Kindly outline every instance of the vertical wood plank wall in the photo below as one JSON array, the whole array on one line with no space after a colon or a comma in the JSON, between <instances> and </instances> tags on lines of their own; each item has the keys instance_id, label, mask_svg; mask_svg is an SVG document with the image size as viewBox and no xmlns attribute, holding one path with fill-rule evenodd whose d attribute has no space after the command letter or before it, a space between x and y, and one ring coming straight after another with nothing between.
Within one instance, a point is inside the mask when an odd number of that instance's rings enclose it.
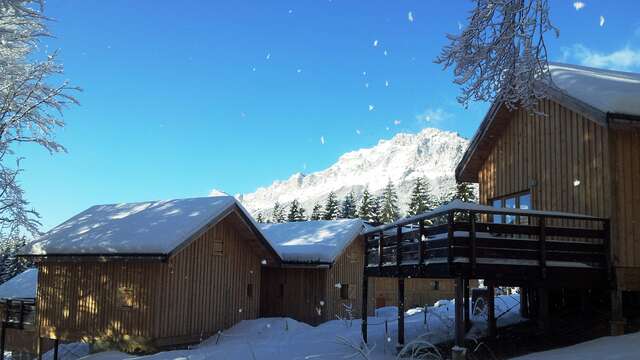
<instances>
[{"instance_id":1,"label":"vertical wood plank wall","mask_svg":"<svg viewBox=\"0 0 640 360\"><path fill-rule=\"evenodd\" d=\"M258 318L259 308L261 259L250 245L248 239L242 237L241 222L237 214L232 213L160 267L157 278L159 291L154 303L154 313L153 336L157 345L162 346L192 342L230 327L241 320ZM214 242L223 239L223 254L218 256ZM252 284L252 293L250 297L247 290L248 284Z\"/></svg>"},{"instance_id":2,"label":"vertical wood plank wall","mask_svg":"<svg viewBox=\"0 0 640 360\"><path fill-rule=\"evenodd\" d=\"M610 187L607 172L609 168L609 146L607 129L585 117L551 100L542 100L538 110L548 115L532 115L520 109L512 113L512 119L505 127L479 172L480 201L487 205L492 198L524 191L531 191L533 208L540 210L551 210L610 217Z\"/></svg>"},{"instance_id":3,"label":"vertical wood plank wall","mask_svg":"<svg viewBox=\"0 0 640 360\"><path fill-rule=\"evenodd\" d=\"M640 131L636 128L627 129L611 130L612 141L612 166L613 174L612 179L614 191L613 197L619 205L615 207L612 222L612 226L615 250L617 257L619 269L617 269L618 283L623 290L631 290L640 291Z\"/></svg>"},{"instance_id":4,"label":"vertical wood plank wall","mask_svg":"<svg viewBox=\"0 0 640 360\"><path fill-rule=\"evenodd\" d=\"M151 305L157 283L155 274L159 271L160 263L106 262L108 263L40 263L37 296L37 322L39 326L40 336L68 340L116 338L125 335L148 339L151 335L151 325L153 317ZM124 307L120 304L123 288L132 293L130 306Z\"/></svg>"},{"instance_id":5,"label":"vertical wood plank wall","mask_svg":"<svg viewBox=\"0 0 640 360\"><path fill-rule=\"evenodd\" d=\"M289 317L309 324L316 325L325 321L324 311L316 311L317 307L322 310L320 303L326 298L325 283L327 269L278 268L264 268L262 273L262 286L260 316L265 317Z\"/></svg>"},{"instance_id":6,"label":"vertical wood plank wall","mask_svg":"<svg viewBox=\"0 0 640 360\"><path fill-rule=\"evenodd\" d=\"M446 299L453 299L455 296L455 281L447 279L424 279L412 278L410 279L405 279L405 308L420 307L426 305L433 305L437 300ZM395 278L375 278L375 301L371 304L376 304L376 307L391 306L397 306L397 284L398 280ZM433 287L433 281L439 281L439 289L434 291ZM471 286L477 286L477 282L473 282Z\"/></svg>"}]
</instances>

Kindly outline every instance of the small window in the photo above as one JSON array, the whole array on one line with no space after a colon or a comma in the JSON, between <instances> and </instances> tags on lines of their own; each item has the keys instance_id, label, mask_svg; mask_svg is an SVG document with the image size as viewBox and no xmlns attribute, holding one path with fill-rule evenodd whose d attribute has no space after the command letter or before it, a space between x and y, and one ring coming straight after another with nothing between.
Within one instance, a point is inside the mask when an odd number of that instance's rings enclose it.
<instances>
[{"instance_id":1,"label":"small window","mask_svg":"<svg viewBox=\"0 0 640 360\"><path fill-rule=\"evenodd\" d=\"M440 289L440 285L438 280L436 280L432 282L432 289L434 290L438 290Z\"/></svg>"},{"instance_id":2,"label":"small window","mask_svg":"<svg viewBox=\"0 0 640 360\"><path fill-rule=\"evenodd\" d=\"M341 284L340 289L340 299L343 300L348 300L349 298L349 285L347 284Z\"/></svg>"},{"instance_id":3,"label":"small window","mask_svg":"<svg viewBox=\"0 0 640 360\"><path fill-rule=\"evenodd\" d=\"M214 239L213 242L213 255L220 256L222 256L224 253L224 241L221 239Z\"/></svg>"},{"instance_id":4,"label":"small window","mask_svg":"<svg viewBox=\"0 0 640 360\"><path fill-rule=\"evenodd\" d=\"M252 298L253 296L253 284L249 283L248 285L247 283L247 296L248 298Z\"/></svg>"}]
</instances>

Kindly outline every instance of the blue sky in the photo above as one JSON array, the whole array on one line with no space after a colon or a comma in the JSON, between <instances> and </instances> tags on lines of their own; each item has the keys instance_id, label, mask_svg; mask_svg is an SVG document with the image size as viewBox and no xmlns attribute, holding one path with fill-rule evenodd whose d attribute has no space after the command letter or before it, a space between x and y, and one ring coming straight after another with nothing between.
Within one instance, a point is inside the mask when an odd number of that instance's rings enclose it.
<instances>
[{"instance_id":1,"label":"blue sky","mask_svg":"<svg viewBox=\"0 0 640 360\"><path fill-rule=\"evenodd\" d=\"M454 131L471 138L488 105L476 103L466 110L455 102L458 90L452 83L452 74L432 62L445 42L445 32L457 32L459 24L464 24L471 1L296 0L268 1L261 0L195 1L49 0L45 12L56 21L50 25L56 38L47 41L49 49L59 49L68 79L85 90L77 96L82 105L65 112L66 126L56 138L69 149L67 154L51 154L32 146L19 149L25 170L21 179L31 204L41 213L44 231L93 204L204 196L214 187L230 193L249 192L297 172L310 172L326 168L344 152L372 145L399 132L416 132L428 125ZM640 4L634 1L586 1L579 10L568 0L553 0L551 19L560 29L560 39L549 39L550 59L634 71L640 70ZM604 16L604 26L600 26L600 16Z\"/></svg>"}]
</instances>

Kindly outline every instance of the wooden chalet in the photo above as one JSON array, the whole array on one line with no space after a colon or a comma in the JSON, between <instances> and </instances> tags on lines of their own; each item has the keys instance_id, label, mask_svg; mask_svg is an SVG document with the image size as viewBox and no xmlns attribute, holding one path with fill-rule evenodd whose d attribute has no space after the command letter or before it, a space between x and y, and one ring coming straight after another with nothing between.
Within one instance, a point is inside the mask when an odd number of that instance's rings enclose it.
<instances>
[{"instance_id":1,"label":"wooden chalet","mask_svg":"<svg viewBox=\"0 0 640 360\"><path fill-rule=\"evenodd\" d=\"M358 319L361 315L362 269L364 262L364 246L362 232L365 226L363 221L356 219L313 221L267 224L261 224L262 231L278 253L281 259L281 267L264 267L262 275L261 317L288 317L314 325L330 320L352 316Z\"/></svg>"},{"instance_id":2,"label":"wooden chalet","mask_svg":"<svg viewBox=\"0 0 640 360\"><path fill-rule=\"evenodd\" d=\"M479 183L480 204L468 204L456 201L426 214L367 231L365 235L365 253L363 307L367 308L367 278L373 276L397 278L400 309L402 309L405 277L447 278L456 280L456 345L462 345L468 320L468 279L485 279L490 294L497 285L522 287L522 312L536 315L542 328L548 329L549 291L553 289L586 289L611 293L611 333L620 333L624 324L622 302L624 292L638 292L640 286L640 180L640 75L571 65L551 64L550 71L554 84L547 99L540 101L536 112L508 108L499 102L492 105L456 170L457 181ZM399 311L398 344L404 344L403 311ZM489 305L489 335L495 334L495 315ZM363 322L363 335L366 340L367 325Z\"/></svg>"},{"instance_id":3,"label":"wooden chalet","mask_svg":"<svg viewBox=\"0 0 640 360\"><path fill-rule=\"evenodd\" d=\"M279 264L278 256L250 216L232 196L211 197L127 204L101 205L92 207L65 222L24 248L23 255L35 259L39 273L36 299L37 309L35 324L39 337L67 341L83 341L120 347L130 351L142 351L197 342L242 320L259 317L261 267Z\"/></svg>"}]
</instances>

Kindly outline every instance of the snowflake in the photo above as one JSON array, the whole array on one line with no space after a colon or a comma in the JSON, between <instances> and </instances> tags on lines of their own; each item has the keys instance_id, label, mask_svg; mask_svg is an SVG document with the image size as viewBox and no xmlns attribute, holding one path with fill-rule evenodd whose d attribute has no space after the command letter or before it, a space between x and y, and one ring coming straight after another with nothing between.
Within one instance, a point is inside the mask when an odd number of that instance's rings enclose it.
<instances>
[{"instance_id":1,"label":"snowflake","mask_svg":"<svg viewBox=\"0 0 640 360\"><path fill-rule=\"evenodd\" d=\"M373 47L377 47L379 43L379 41L378 40L374 40L373 45Z\"/></svg>"},{"instance_id":2,"label":"snowflake","mask_svg":"<svg viewBox=\"0 0 640 360\"><path fill-rule=\"evenodd\" d=\"M267 260L265 259L264 258L261 262L262 265L266 265L267 264Z\"/></svg>"},{"instance_id":3,"label":"snowflake","mask_svg":"<svg viewBox=\"0 0 640 360\"><path fill-rule=\"evenodd\" d=\"M412 11L409 11L407 15L407 17L409 21L409 22L413 22L414 21L414 17Z\"/></svg>"},{"instance_id":4,"label":"snowflake","mask_svg":"<svg viewBox=\"0 0 640 360\"><path fill-rule=\"evenodd\" d=\"M295 71L298 73L301 73L302 71L303 70L299 68Z\"/></svg>"},{"instance_id":5,"label":"snowflake","mask_svg":"<svg viewBox=\"0 0 640 360\"><path fill-rule=\"evenodd\" d=\"M586 4L583 2L579 1L575 1L573 4L573 7L578 11L585 7Z\"/></svg>"},{"instance_id":6,"label":"snowflake","mask_svg":"<svg viewBox=\"0 0 640 360\"><path fill-rule=\"evenodd\" d=\"M401 120L396 119L395 121L394 119L394 125L396 125L396 126L401 124Z\"/></svg>"},{"instance_id":7,"label":"snowflake","mask_svg":"<svg viewBox=\"0 0 640 360\"><path fill-rule=\"evenodd\" d=\"M389 81L387 80L385 80L385 87L389 87Z\"/></svg>"},{"instance_id":8,"label":"snowflake","mask_svg":"<svg viewBox=\"0 0 640 360\"><path fill-rule=\"evenodd\" d=\"M603 27L605 23L605 19L604 16L600 16L599 24L601 28L602 27Z\"/></svg>"},{"instance_id":9,"label":"snowflake","mask_svg":"<svg viewBox=\"0 0 640 360\"><path fill-rule=\"evenodd\" d=\"M320 142L323 146L325 144L325 140L324 136L321 136L320 138Z\"/></svg>"},{"instance_id":10,"label":"snowflake","mask_svg":"<svg viewBox=\"0 0 640 360\"><path fill-rule=\"evenodd\" d=\"M369 88L369 83L366 83L364 84L365 88Z\"/></svg>"},{"instance_id":11,"label":"snowflake","mask_svg":"<svg viewBox=\"0 0 640 360\"><path fill-rule=\"evenodd\" d=\"M271 54L269 53L267 53L266 58L266 60L270 60L271 56Z\"/></svg>"},{"instance_id":12,"label":"snowflake","mask_svg":"<svg viewBox=\"0 0 640 360\"><path fill-rule=\"evenodd\" d=\"M385 57L386 56L388 55L388 51L386 50L385 49L383 53Z\"/></svg>"},{"instance_id":13,"label":"snowflake","mask_svg":"<svg viewBox=\"0 0 640 360\"><path fill-rule=\"evenodd\" d=\"M581 181L577 179L576 178L573 182L573 186L576 187L580 185L581 183Z\"/></svg>"},{"instance_id":14,"label":"snowflake","mask_svg":"<svg viewBox=\"0 0 640 360\"><path fill-rule=\"evenodd\" d=\"M357 135L360 135L361 134L361 130L357 129L355 131Z\"/></svg>"},{"instance_id":15,"label":"snowflake","mask_svg":"<svg viewBox=\"0 0 640 360\"><path fill-rule=\"evenodd\" d=\"M369 111L373 111L375 107L374 105L369 105L368 108Z\"/></svg>"}]
</instances>

